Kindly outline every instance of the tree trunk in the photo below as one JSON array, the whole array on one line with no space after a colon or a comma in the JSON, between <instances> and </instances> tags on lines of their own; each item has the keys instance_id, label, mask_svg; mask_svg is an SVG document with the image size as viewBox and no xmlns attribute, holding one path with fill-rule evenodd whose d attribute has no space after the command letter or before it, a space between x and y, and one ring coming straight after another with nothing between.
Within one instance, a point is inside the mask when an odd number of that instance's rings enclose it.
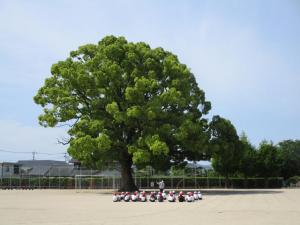
<instances>
[{"instance_id":1,"label":"tree trunk","mask_svg":"<svg viewBox=\"0 0 300 225\"><path fill-rule=\"evenodd\" d=\"M131 170L132 162L132 158L127 152L122 156L124 157L121 161L121 176L122 178L121 187L119 191L128 191L130 192L138 190L138 189L135 184L132 175L132 168Z\"/></svg>"}]
</instances>

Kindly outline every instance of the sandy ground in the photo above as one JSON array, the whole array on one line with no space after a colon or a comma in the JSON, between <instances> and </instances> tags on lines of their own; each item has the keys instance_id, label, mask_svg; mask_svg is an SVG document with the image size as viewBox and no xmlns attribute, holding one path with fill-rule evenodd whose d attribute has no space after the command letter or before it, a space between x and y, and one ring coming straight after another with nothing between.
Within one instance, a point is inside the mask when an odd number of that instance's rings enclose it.
<instances>
[{"instance_id":1,"label":"sandy ground","mask_svg":"<svg viewBox=\"0 0 300 225\"><path fill-rule=\"evenodd\" d=\"M133 225L164 224L181 225L200 224L211 225L215 224L230 225L279 225L300 224L300 189L281 189L279 190L204 190L204 200L191 203L177 203L162 202L164 203L121 202L113 203L111 194L100 193L99 191L91 192L77 192L73 190L0 190L0 225L59 225L103 225Z\"/></svg>"}]
</instances>

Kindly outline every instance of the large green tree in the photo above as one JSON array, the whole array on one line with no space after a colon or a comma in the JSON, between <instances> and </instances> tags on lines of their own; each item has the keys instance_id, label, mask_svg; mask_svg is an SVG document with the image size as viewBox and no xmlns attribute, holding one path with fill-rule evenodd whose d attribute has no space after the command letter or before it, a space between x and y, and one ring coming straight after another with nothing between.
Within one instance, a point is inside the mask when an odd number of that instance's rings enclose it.
<instances>
[{"instance_id":1,"label":"large green tree","mask_svg":"<svg viewBox=\"0 0 300 225\"><path fill-rule=\"evenodd\" d=\"M278 145L279 151L279 155L281 162L281 176L282 176L286 179L293 176L300 176L300 140L287 140L280 142Z\"/></svg>"},{"instance_id":2,"label":"large green tree","mask_svg":"<svg viewBox=\"0 0 300 225\"><path fill-rule=\"evenodd\" d=\"M139 167L150 165L158 169L167 169L173 164L182 163L185 159L196 160L201 158L202 152L206 150L209 137L207 130L207 120L202 117L210 110L210 102L206 101L204 92L199 88L194 76L186 65L180 63L175 55L161 48L152 49L146 44L141 42L137 43L128 42L124 37L107 36L96 44L89 44L79 47L77 51L72 51L67 59L53 64L51 70L51 76L45 80L44 86L40 88L37 94L34 98L35 102L43 107L44 113L38 117L40 124L46 127L53 127L67 122L70 126L68 133L70 135L68 153L89 167L99 167L108 162L117 161L121 164L122 190L133 190L137 189L133 181L131 168L133 164Z\"/></svg>"},{"instance_id":3,"label":"large green tree","mask_svg":"<svg viewBox=\"0 0 300 225\"><path fill-rule=\"evenodd\" d=\"M265 140L261 142L257 152L257 158L256 163L257 175L260 177L266 177L264 178L271 177L276 177L280 176L280 172L281 168L280 169L281 164L281 160L279 156L279 151L277 146L276 146L271 142Z\"/></svg>"},{"instance_id":4,"label":"large green tree","mask_svg":"<svg viewBox=\"0 0 300 225\"><path fill-rule=\"evenodd\" d=\"M243 154L243 147L240 141L235 128L230 121L219 116L214 116L211 121L209 125L211 134L211 138L210 142L212 155L212 165L215 170L221 175L225 176L226 182L226 186L228 185L229 175L232 175L238 172Z\"/></svg>"},{"instance_id":5,"label":"large green tree","mask_svg":"<svg viewBox=\"0 0 300 225\"><path fill-rule=\"evenodd\" d=\"M247 137L245 133L243 132L240 136L240 142L242 150L242 154L241 161L240 165L239 172L245 176L243 177L253 177L256 175L257 171L256 165L257 157L257 152L255 148L250 142Z\"/></svg>"}]
</instances>

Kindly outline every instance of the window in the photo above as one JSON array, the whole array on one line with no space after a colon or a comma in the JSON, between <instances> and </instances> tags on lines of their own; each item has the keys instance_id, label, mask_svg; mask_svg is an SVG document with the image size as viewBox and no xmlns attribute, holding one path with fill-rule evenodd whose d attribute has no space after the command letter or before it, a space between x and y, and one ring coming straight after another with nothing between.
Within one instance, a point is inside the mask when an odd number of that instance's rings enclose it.
<instances>
[{"instance_id":1,"label":"window","mask_svg":"<svg viewBox=\"0 0 300 225\"><path fill-rule=\"evenodd\" d=\"M10 172L10 168L9 165L6 165L4 171L6 172Z\"/></svg>"},{"instance_id":2,"label":"window","mask_svg":"<svg viewBox=\"0 0 300 225\"><path fill-rule=\"evenodd\" d=\"M14 165L14 174L19 174L19 165Z\"/></svg>"}]
</instances>

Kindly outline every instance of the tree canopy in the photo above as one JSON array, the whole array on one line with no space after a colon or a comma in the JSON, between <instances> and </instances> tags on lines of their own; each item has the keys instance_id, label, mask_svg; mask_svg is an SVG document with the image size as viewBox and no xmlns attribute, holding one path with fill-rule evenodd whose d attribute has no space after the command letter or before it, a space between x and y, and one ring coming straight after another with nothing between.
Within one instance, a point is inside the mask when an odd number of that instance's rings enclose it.
<instances>
[{"instance_id":1,"label":"tree canopy","mask_svg":"<svg viewBox=\"0 0 300 225\"><path fill-rule=\"evenodd\" d=\"M202 116L208 113L211 107L210 102L206 101L204 92L199 88L194 76L186 65L179 62L177 56L161 48L152 49L148 44L142 42L136 43L129 42L123 37L107 36L96 44L88 44L79 47L76 51L72 51L67 59L53 64L51 68L51 76L47 79L34 98L35 102L43 107L44 113L38 117L40 124L46 127L51 127L67 123L71 126L67 133L70 135L68 153L86 165L93 167L100 167L106 162L118 161L122 167L123 189L130 190L136 189L131 176L132 163L139 167L150 165L158 169L167 169L173 164L181 164L185 159L192 160L200 159L203 151L206 151L209 138L207 120Z\"/></svg>"},{"instance_id":2,"label":"tree canopy","mask_svg":"<svg viewBox=\"0 0 300 225\"><path fill-rule=\"evenodd\" d=\"M219 174L224 175L228 179L229 175L232 175L238 171L240 167L240 164L243 153L242 151L243 149L238 136L235 128L230 121L219 116L214 116L211 121L209 126L211 133L211 140L210 140L212 155L213 159L212 164L214 168Z\"/></svg>"},{"instance_id":3,"label":"tree canopy","mask_svg":"<svg viewBox=\"0 0 300 225\"><path fill-rule=\"evenodd\" d=\"M272 142L262 141L257 151L257 160L256 162L257 176L264 177L275 177L280 175L280 161L278 149Z\"/></svg>"},{"instance_id":4,"label":"tree canopy","mask_svg":"<svg viewBox=\"0 0 300 225\"><path fill-rule=\"evenodd\" d=\"M244 132L240 135L240 141L242 154L241 159L240 165L239 172L245 176L243 177L253 177L256 175L257 171L256 165L257 157L257 152L255 148L250 142L248 139L248 138Z\"/></svg>"},{"instance_id":5,"label":"tree canopy","mask_svg":"<svg viewBox=\"0 0 300 225\"><path fill-rule=\"evenodd\" d=\"M286 179L296 175L300 176L300 140L287 140L280 142L278 145L279 152L279 156L281 163L281 176L285 178Z\"/></svg>"}]
</instances>

